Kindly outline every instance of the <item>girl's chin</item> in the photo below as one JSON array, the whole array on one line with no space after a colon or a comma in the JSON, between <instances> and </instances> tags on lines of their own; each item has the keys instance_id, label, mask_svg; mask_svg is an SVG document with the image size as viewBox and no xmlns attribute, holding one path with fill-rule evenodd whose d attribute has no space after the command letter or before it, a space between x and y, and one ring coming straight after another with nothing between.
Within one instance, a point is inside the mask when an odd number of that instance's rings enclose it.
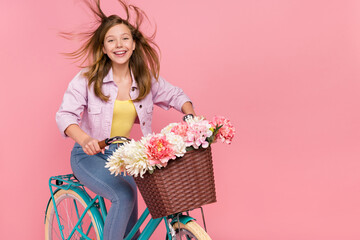
<instances>
[{"instance_id":1,"label":"girl's chin","mask_svg":"<svg viewBox=\"0 0 360 240\"><path fill-rule=\"evenodd\" d=\"M115 59L111 59L112 63L117 65L121 65L128 64L129 63L129 59L121 59L123 60Z\"/></svg>"}]
</instances>

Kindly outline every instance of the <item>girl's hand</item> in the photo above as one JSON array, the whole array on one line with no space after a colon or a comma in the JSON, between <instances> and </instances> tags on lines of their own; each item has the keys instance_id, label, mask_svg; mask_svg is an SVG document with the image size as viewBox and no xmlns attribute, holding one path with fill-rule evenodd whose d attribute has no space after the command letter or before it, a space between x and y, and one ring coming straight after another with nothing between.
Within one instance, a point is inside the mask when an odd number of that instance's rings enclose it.
<instances>
[{"instance_id":1,"label":"girl's hand","mask_svg":"<svg viewBox=\"0 0 360 240\"><path fill-rule=\"evenodd\" d=\"M82 145L81 145L84 152L89 155L94 155L100 152L105 153L105 149L101 149L98 143L99 141L96 139L89 137L87 138L86 138Z\"/></svg>"},{"instance_id":2,"label":"girl's hand","mask_svg":"<svg viewBox=\"0 0 360 240\"><path fill-rule=\"evenodd\" d=\"M191 115L196 116L195 111L194 111L192 103L188 101L189 102L186 102L183 104L181 109L182 111L185 115L189 114L193 114Z\"/></svg>"}]
</instances>

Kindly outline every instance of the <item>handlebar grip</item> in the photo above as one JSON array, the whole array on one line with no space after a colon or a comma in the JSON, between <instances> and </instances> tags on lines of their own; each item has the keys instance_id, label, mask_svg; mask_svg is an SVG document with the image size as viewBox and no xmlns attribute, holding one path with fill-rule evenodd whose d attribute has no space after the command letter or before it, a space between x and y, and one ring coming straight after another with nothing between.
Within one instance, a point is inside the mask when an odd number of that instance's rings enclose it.
<instances>
[{"instance_id":1,"label":"handlebar grip","mask_svg":"<svg viewBox=\"0 0 360 240\"><path fill-rule=\"evenodd\" d=\"M107 140L103 140L99 142L98 143L100 148L103 149L107 146L106 141Z\"/></svg>"},{"instance_id":2,"label":"handlebar grip","mask_svg":"<svg viewBox=\"0 0 360 240\"><path fill-rule=\"evenodd\" d=\"M114 142L119 141L125 142L129 142L132 140L128 138L123 136L116 136L111 138L105 138L107 139L98 142L100 148L102 149Z\"/></svg>"}]
</instances>

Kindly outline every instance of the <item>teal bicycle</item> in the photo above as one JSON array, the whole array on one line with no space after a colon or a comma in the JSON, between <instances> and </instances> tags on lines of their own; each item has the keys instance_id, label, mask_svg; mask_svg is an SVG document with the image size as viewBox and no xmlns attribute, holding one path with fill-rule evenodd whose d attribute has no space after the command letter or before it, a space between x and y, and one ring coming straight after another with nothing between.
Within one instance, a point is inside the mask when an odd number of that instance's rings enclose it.
<instances>
[{"instance_id":1,"label":"teal bicycle","mask_svg":"<svg viewBox=\"0 0 360 240\"><path fill-rule=\"evenodd\" d=\"M92 198L85 189L83 185L76 178L73 174L49 177L49 186L51 195L45 213L45 240L51 240L55 239L66 240L102 240L104 223L107 215L107 210L105 205L104 198L98 195ZM206 231L198 224L194 218L189 215L189 211L174 214L156 219L150 218L146 225L144 224L149 215L149 210L146 208L132 229L123 240L131 240L140 229L141 225L145 225L143 230L138 238L140 240L145 240L149 239L162 220L165 223L166 231L165 239L172 240L190 239L199 240L211 240ZM203 210L200 206L204 227L206 228Z\"/></svg>"}]
</instances>

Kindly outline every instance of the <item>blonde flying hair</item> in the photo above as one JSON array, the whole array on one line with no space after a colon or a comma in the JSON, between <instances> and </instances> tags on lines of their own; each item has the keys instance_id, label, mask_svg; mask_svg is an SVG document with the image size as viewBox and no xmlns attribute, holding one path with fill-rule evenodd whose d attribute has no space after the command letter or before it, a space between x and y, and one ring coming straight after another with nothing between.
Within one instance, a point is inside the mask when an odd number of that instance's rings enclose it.
<instances>
[{"instance_id":1,"label":"blonde flying hair","mask_svg":"<svg viewBox=\"0 0 360 240\"><path fill-rule=\"evenodd\" d=\"M109 98L102 91L103 78L108 74L111 67L111 61L107 55L103 53L103 44L105 35L110 28L119 24L124 24L130 29L133 40L135 41L136 47L129 61L129 67L133 74L134 78L137 83L139 91L139 96L133 101L139 101L145 98L151 89L151 81L153 76L158 81L160 67L159 60L159 55L157 51L159 48L154 41L156 31L149 37L145 36L139 29L143 21L144 17L147 18L146 14L137 7L132 5L128 5L122 1L118 0L121 5L124 9L126 13L126 20L116 15L106 16L100 8L100 0L93 0L93 4L84 0L87 5L95 16L98 27L94 30L84 32L79 34L85 42L79 49L66 55L73 59L79 60L83 59L82 64L88 61L87 65L81 67L87 67L87 71L83 74L88 80L88 85L89 89L93 83L93 86L95 95L104 101L108 102ZM130 9L136 14L135 23L133 26L130 22ZM74 36L74 34L61 32L62 36L66 38Z\"/></svg>"}]
</instances>

